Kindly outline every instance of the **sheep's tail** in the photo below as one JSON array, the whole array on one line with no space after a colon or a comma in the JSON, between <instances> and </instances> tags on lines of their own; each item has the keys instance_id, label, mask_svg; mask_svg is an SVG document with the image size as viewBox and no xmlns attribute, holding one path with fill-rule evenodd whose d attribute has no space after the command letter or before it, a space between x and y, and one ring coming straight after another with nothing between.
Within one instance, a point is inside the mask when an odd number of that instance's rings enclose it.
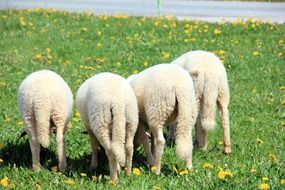
<instances>
[{"instance_id":1,"label":"sheep's tail","mask_svg":"<svg viewBox=\"0 0 285 190\"><path fill-rule=\"evenodd\" d=\"M36 129L37 139L40 144L45 148L49 146L50 142L50 119L49 114L48 116L49 111L37 110L35 111Z\"/></svg>"},{"instance_id":2,"label":"sheep's tail","mask_svg":"<svg viewBox=\"0 0 285 190\"><path fill-rule=\"evenodd\" d=\"M126 155L125 152L125 148L126 128L126 118L124 106L116 104L112 106L111 110L113 119L112 136L111 145L111 149L115 156L117 161L118 161L121 166L125 166Z\"/></svg>"},{"instance_id":3,"label":"sheep's tail","mask_svg":"<svg viewBox=\"0 0 285 190\"><path fill-rule=\"evenodd\" d=\"M176 92L176 98L178 109L177 122L175 138L176 146L176 152L178 156L179 157L183 160L187 160L192 154L193 145L192 144L192 129L196 121L197 115L197 108L196 104L193 84L188 84L190 85L185 84L187 85L180 89L180 90Z\"/></svg>"},{"instance_id":4,"label":"sheep's tail","mask_svg":"<svg viewBox=\"0 0 285 190\"><path fill-rule=\"evenodd\" d=\"M214 129L215 125L215 120L217 101L218 93L218 89L219 81L217 81L213 79L210 80L206 78L204 84L203 94L201 108L201 124L203 129L208 131Z\"/></svg>"}]
</instances>

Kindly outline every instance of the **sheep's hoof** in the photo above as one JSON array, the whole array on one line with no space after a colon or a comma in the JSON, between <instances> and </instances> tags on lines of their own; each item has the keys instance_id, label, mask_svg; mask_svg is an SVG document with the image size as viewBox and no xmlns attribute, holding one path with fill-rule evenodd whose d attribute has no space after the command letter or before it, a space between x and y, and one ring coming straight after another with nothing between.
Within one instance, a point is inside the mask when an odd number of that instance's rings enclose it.
<instances>
[{"instance_id":1,"label":"sheep's hoof","mask_svg":"<svg viewBox=\"0 0 285 190\"><path fill-rule=\"evenodd\" d=\"M132 174L131 169L132 168L127 168L126 171L126 175L129 176Z\"/></svg>"},{"instance_id":2,"label":"sheep's hoof","mask_svg":"<svg viewBox=\"0 0 285 190\"><path fill-rule=\"evenodd\" d=\"M229 155L229 153L230 155L232 151L231 150L231 145L225 145L224 148L225 153Z\"/></svg>"},{"instance_id":3,"label":"sheep's hoof","mask_svg":"<svg viewBox=\"0 0 285 190\"><path fill-rule=\"evenodd\" d=\"M35 172L39 172L41 169L41 165L40 164L36 164L34 165L33 163L33 169Z\"/></svg>"},{"instance_id":4,"label":"sheep's hoof","mask_svg":"<svg viewBox=\"0 0 285 190\"><path fill-rule=\"evenodd\" d=\"M151 166L155 165L154 164L154 160L153 156L149 156L147 159L148 164Z\"/></svg>"},{"instance_id":5,"label":"sheep's hoof","mask_svg":"<svg viewBox=\"0 0 285 190\"><path fill-rule=\"evenodd\" d=\"M192 169L192 162L190 160L186 160L186 165L187 169L191 171Z\"/></svg>"},{"instance_id":6,"label":"sheep's hoof","mask_svg":"<svg viewBox=\"0 0 285 190\"><path fill-rule=\"evenodd\" d=\"M58 167L60 172L64 172L63 173L65 172L67 168L67 164L65 162L64 164L60 164Z\"/></svg>"}]
</instances>

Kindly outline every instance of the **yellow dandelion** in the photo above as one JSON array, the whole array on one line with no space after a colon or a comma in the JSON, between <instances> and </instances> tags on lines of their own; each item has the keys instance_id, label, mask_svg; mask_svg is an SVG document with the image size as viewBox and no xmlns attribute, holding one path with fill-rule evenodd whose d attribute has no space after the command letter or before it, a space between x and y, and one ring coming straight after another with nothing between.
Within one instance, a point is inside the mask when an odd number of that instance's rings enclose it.
<instances>
[{"instance_id":1,"label":"yellow dandelion","mask_svg":"<svg viewBox=\"0 0 285 190\"><path fill-rule=\"evenodd\" d=\"M168 60L170 56L170 54L166 52L162 52L162 56L164 60Z\"/></svg>"},{"instance_id":2,"label":"yellow dandelion","mask_svg":"<svg viewBox=\"0 0 285 190\"><path fill-rule=\"evenodd\" d=\"M152 172L154 172L158 169L157 168L156 166L152 166L151 169Z\"/></svg>"},{"instance_id":3,"label":"yellow dandelion","mask_svg":"<svg viewBox=\"0 0 285 190\"><path fill-rule=\"evenodd\" d=\"M50 48L46 48L46 52L49 53L51 53L51 49Z\"/></svg>"},{"instance_id":4,"label":"yellow dandelion","mask_svg":"<svg viewBox=\"0 0 285 190\"><path fill-rule=\"evenodd\" d=\"M269 154L268 159L274 161L278 160L277 159L277 156L274 154Z\"/></svg>"},{"instance_id":5,"label":"yellow dandelion","mask_svg":"<svg viewBox=\"0 0 285 190\"><path fill-rule=\"evenodd\" d=\"M285 185L285 179L281 179L280 182L281 185Z\"/></svg>"},{"instance_id":6,"label":"yellow dandelion","mask_svg":"<svg viewBox=\"0 0 285 190\"><path fill-rule=\"evenodd\" d=\"M86 177L88 175L85 173L80 173L81 177Z\"/></svg>"},{"instance_id":7,"label":"yellow dandelion","mask_svg":"<svg viewBox=\"0 0 285 190\"><path fill-rule=\"evenodd\" d=\"M256 173L257 170L255 168L251 168L250 171L250 173Z\"/></svg>"},{"instance_id":8,"label":"yellow dandelion","mask_svg":"<svg viewBox=\"0 0 285 190\"><path fill-rule=\"evenodd\" d=\"M114 180L109 180L108 183L108 185L112 186L116 185L116 182L112 181Z\"/></svg>"},{"instance_id":9,"label":"yellow dandelion","mask_svg":"<svg viewBox=\"0 0 285 190\"><path fill-rule=\"evenodd\" d=\"M51 170L55 172L59 171L58 170L58 167L57 166L53 166L52 168L51 166Z\"/></svg>"},{"instance_id":10,"label":"yellow dandelion","mask_svg":"<svg viewBox=\"0 0 285 190\"><path fill-rule=\"evenodd\" d=\"M69 179L64 180L64 183L71 186L75 185L75 182L71 179L67 178Z\"/></svg>"},{"instance_id":11,"label":"yellow dandelion","mask_svg":"<svg viewBox=\"0 0 285 190\"><path fill-rule=\"evenodd\" d=\"M144 62L144 67L148 67L148 65L149 65L147 61Z\"/></svg>"},{"instance_id":12,"label":"yellow dandelion","mask_svg":"<svg viewBox=\"0 0 285 190\"><path fill-rule=\"evenodd\" d=\"M220 55L224 55L225 53L225 51L223 50L219 50L218 53Z\"/></svg>"},{"instance_id":13,"label":"yellow dandelion","mask_svg":"<svg viewBox=\"0 0 285 190\"><path fill-rule=\"evenodd\" d=\"M3 179L2 178L0 182L3 187L7 187L9 184L9 180L5 175Z\"/></svg>"},{"instance_id":14,"label":"yellow dandelion","mask_svg":"<svg viewBox=\"0 0 285 190\"><path fill-rule=\"evenodd\" d=\"M97 43L97 46L99 49L102 48L102 44L101 43Z\"/></svg>"},{"instance_id":15,"label":"yellow dandelion","mask_svg":"<svg viewBox=\"0 0 285 190\"><path fill-rule=\"evenodd\" d=\"M120 61L119 63L118 61L116 64L117 67L120 67L121 65Z\"/></svg>"},{"instance_id":16,"label":"yellow dandelion","mask_svg":"<svg viewBox=\"0 0 285 190\"><path fill-rule=\"evenodd\" d=\"M34 60L38 61L42 59L43 55L42 57L42 54L39 53L34 55Z\"/></svg>"},{"instance_id":17,"label":"yellow dandelion","mask_svg":"<svg viewBox=\"0 0 285 190\"><path fill-rule=\"evenodd\" d=\"M179 175L183 176L188 174L189 173L187 169L182 171L181 172L180 170Z\"/></svg>"},{"instance_id":18,"label":"yellow dandelion","mask_svg":"<svg viewBox=\"0 0 285 190\"><path fill-rule=\"evenodd\" d=\"M257 51L253 51L252 55L255 56L260 56L261 54L261 53Z\"/></svg>"},{"instance_id":19,"label":"yellow dandelion","mask_svg":"<svg viewBox=\"0 0 285 190\"><path fill-rule=\"evenodd\" d=\"M256 140L257 145L258 144L263 144L264 143L263 140L262 140L258 138Z\"/></svg>"},{"instance_id":20,"label":"yellow dandelion","mask_svg":"<svg viewBox=\"0 0 285 190\"><path fill-rule=\"evenodd\" d=\"M255 95L256 91L256 88L253 88L252 90L252 94L253 92Z\"/></svg>"},{"instance_id":21,"label":"yellow dandelion","mask_svg":"<svg viewBox=\"0 0 285 190\"><path fill-rule=\"evenodd\" d=\"M94 181L98 179L97 178L96 176L92 176L92 180Z\"/></svg>"},{"instance_id":22,"label":"yellow dandelion","mask_svg":"<svg viewBox=\"0 0 285 190\"><path fill-rule=\"evenodd\" d=\"M270 179L267 177L262 177L263 182L264 181L268 181Z\"/></svg>"},{"instance_id":23,"label":"yellow dandelion","mask_svg":"<svg viewBox=\"0 0 285 190\"><path fill-rule=\"evenodd\" d=\"M0 158L0 164L4 162L4 160Z\"/></svg>"},{"instance_id":24,"label":"yellow dandelion","mask_svg":"<svg viewBox=\"0 0 285 190\"><path fill-rule=\"evenodd\" d=\"M19 126L23 126L23 121L18 121L17 124Z\"/></svg>"},{"instance_id":25,"label":"yellow dandelion","mask_svg":"<svg viewBox=\"0 0 285 190\"><path fill-rule=\"evenodd\" d=\"M37 188L35 189L41 189L41 188L40 184L36 183L35 187Z\"/></svg>"},{"instance_id":26,"label":"yellow dandelion","mask_svg":"<svg viewBox=\"0 0 285 190\"><path fill-rule=\"evenodd\" d=\"M133 168L133 174L134 174L138 176L142 175L141 174L141 172L139 168Z\"/></svg>"},{"instance_id":27,"label":"yellow dandelion","mask_svg":"<svg viewBox=\"0 0 285 190\"><path fill-rule=\"evenodd\" d=\"M214 29L213 33L216 35L218 35L222 33L222 31L218 29Z\"/></svg>"},{"instance_id":28,"label":"yellow dandelion","mask_svg":"<svg viewBox=\"0 0 285 190\"><path fill-rule=\"evenodd\" d=\"M87 32L89 30L85 27L80 30L83 32Z\"/></svg>"},{"instance_id":29,"label":"yellow dandelion","mask_svg":"<svg viewBox=\"0 0 285 190\"><path fill-rule=\"evenodd\" d=\"M97 34L97 36L102 36L102 32L100 31L98 31Z\"/></svg>"},{"instance_id":30,"label":"yellow dandelion","mask_svg":"<svg viewBox=\"0 0 285 190\"><path fill-rule=\"evenodd\" d=\"M278 55L279 57L283 56L283 52L279 52Z\"/></svg>"},{"instance_id":31,"label":"yellow dandelion","mask_svg":"<svg viewBox=\"0 0 285 190\"><path fill-rule=\"evenodd\" d=\"M279 89L281 90L285 90L285 86L280 86Z\"/></svg>"},{"instance_id":32,"label":"yellow dandelion","mask_svg":"<svg viewBox=\"0 0 285 190\"><path fill-rule=\"evenodd\" d=\"M220 170L218 173L218 178L222 180L223 180L228 177L232 177L234 175L229 171Z\"/></svg>"},{"instance_id":33,"label":"yellow dandelion","mask_svg":"<svg viewBox=\"0 0 285 190\"><path fill-rule=\"evenodd\" d=\"M72 121L77 122L79 121L79 119L75 117L74 118L73 116Z\"/></svg>"},{"instance_id":34,"label":"yellow dandelion","mask_svg":"<svg viewBox=\"0 0 285 190\"><path fill-rule=\"evenodd\" d=\"M205 163L203 166L204 169L213 169L213 165L209 163Z\"/></svg>"},{"instance_id":35,"label":"yellow dandelion","mask_svg":"<svg viewBox=\"0 0 285 190\"><path fill-rule=\"evenodd\" d=\"M154 190L160 190L162 189L158 186L154 186Z\"/></svg>"},{"instance_id":36,"label":"yellow dandelion","mask_svg":"<svg viewBox=\"0 0 285 190\"><path fill-rule=\"evenodd\" d=\"M265 183L261 184L260 183L259 188L261 190L268 190L269 189L269 185Z\"/></svg>"},{"instance_id":37,"label":"yellow dandelion","mask_svg":"<svg viewBox=\"0 0 285 190\"><path fill-rule=\"evenodd\" d=\"M218 144L220 145L224 145L224 141L219 141Z\"/></svg>"}]
</instances>

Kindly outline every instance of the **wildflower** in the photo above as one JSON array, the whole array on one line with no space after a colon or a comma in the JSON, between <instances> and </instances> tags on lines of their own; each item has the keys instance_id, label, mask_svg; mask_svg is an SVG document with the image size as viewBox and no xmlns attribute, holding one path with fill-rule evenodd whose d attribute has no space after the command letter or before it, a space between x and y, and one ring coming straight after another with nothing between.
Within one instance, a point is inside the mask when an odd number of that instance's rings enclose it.
<instances>
[{"instance_id":1,"label":"wildflower","mask_svg":"<svg viewBox=\"0 0 285 190\"><path fill-rule=\"evenodd\" d=\"M51 170L55 172L59 171L58 170L57 166L53 166L52 168L51 166Z\"/></svg>"},{"instance_id":2,"label":"wildflower","mask_svg":"<svg viewBox=\"0 0 285 190\"><path fill-rule=\"evenodd\" d=\"M19 21L22 26L26 26L26 21L25 23L24 17L21 16L19 19Z\"/></svg>"},{"instance_id":3,"label":"wildflower","mask_svg":"<svg viewBox=\"0 0 285 190\"><path fill-rule=\"evenodd\" d=\"M168 60L170 56L170 54L166 52L162 52L162 56L164 60Z\"/></svg>"},{"instance_id":4,"label":"wildflower","mask_svg":"<svg viewBox=\"0 0 285 190\"><path fill-rule=\"evenodd\" d=\"M181 172L180 170L179 175L183 176L188 174L189 173L187 169L182 171Z\"/></svg>"},{"instance_id":5,"label":"wildflower","mask_svg":"<svg viewBox=\"0 0 285 190\"><path fill-rule=\"evenodd\" d=\"M38 54L40 53L34 55L34 60L37 61L41 60L43 56L41 55L43 54Z\"/></svg>"},{"instance_id":6,"label":"wildflower","mask_svg":"<svg viewBox=\"0 0 285 190\"><path fill-rule=\"evenodd\" d=\"M7 187L9 184L9 180L5 175L3 179L2 178L0 182L3 187Z\"/></svg>"},{"instance_id":7,"label":"wildflower","mask_svg":"<svg viewBox=\"0 0 285 190\"><path fill-rule=\"evenodd\" d=\"M285 179L281 179L280 182L281 185L285 185Z\"/></svg>"},{"instance_id":8,"label":"wildflower","mask_svg":"<svg viewBox=\"0 0 285 190\"><path fill-rule=\"evenodd\" d=\"M160 190L162 189L158 186L154 186L154 190Z\"/></svg>"},{"instance_id":9,"label":"wildflower","mask_svg":"<svg viewBox=\"0 0 285 190\"><path fill-rule=\"evenodd\" d=\"M203 166L204 169L213 169L213 165L209 163L205 163Z\"/></svg>"},{"instance_id":10,"label":"wildflower","mask_svg":"<svg viewBox=\"0 0 285 190\"><path fill-rule=\"evenodd\" d=\"M262 140L258 138L256 140L257 145L258 144L263 144L264 143L263 140Z\"/></svg>"},{"instance_id":11,"label":"wildflower","mask_svg":"<svg viewBox=\"0 0 285 190\"><path fill-rule=\"evenodd\" d=\"M3 159L0 158L0 164L4 162Z\"/></svg>"},{"instance_id":12,"label":"wildflower","mask_svg":"<svg viewBox=\"0 0 285 190\"><path fill-rule=\"evenodd\" d=\"M269 154L269 157L268 155L269 160L276 161L277 160L277 156L273 154Z\"/></svg>"},{"instance_id":13,"label":"wildflower","mask_svg":"<svg viewBox=\"0 0 285 190\"><path fill-rule=\"evenodd\" d=\"M250 173L256 173L256 169L255 168L251 168L250 171Z\"/></svg>"},{"instance_id":14,"label":"wildflower","mask_svg":"<svg viewBox=\"0 0 285 190\"><path fill-rule=\"evenodd\" d=\"M81 177L86 177L88 175L85 173L80 173Z\"/></svg>"},{"instance_id":15,"label":"wildflower","mask_svg":"<svg viewBox=\"0 0 285 190\"><path fill-rule=\"evenodd\" d=\"M256 88L253 88L252 90L252 94L253 92L255 95L256 91Z\"/></svg>"},{"instance_id":16,"label":"wildflower","mask_svg":"<svg viewBox=\"0 0 285 190\"><path fill-rule=\"evenodd\" d=\"M258 56L262 54L261 53L257 51L255 51L251 54L254 56Z\"/></svg>"},{"instance_id":17,"label":"wildflower","mask_svg":"<svg viewBox=\"0 0 285 190\"><path fill-rule=\"evenodd\" d=\"M85 27L80 30L83 32L87 32L89 30Z\"/></svg>"},{"instance_id":18,"label":"wildflower","mask_svg":"<svg viewBox=\"0 0 285 190\"><path fill-rule=\"evenodd\" d=\"M220 55L224 55L225 53L225 51L223 50L219 50L218 53Z\"/></svg>"},{"instance_id":19,"label":"wildflower","mask_svg":"<svg viewBox=\"0 0 285 190\"><path fill-rule=\"evenodd\" d=\"M23 126L23 121L18 121L17 124L19 126Z\"/></svg>"},{"instance_id":20,"label":"wildflower","mask_svg":"<svg viewBox=\"0 0 285 190\"><path fill-rule=\"evenodd\" d=\"M102 36L102 32L100 31L98 31L97 34L98 36Z\"/></svg>"},{"instance_id":21,"label":"wildflower","mask_svg":"<svg viewBox=\"0 0 285 190\"><path fill-rule=\"evenodd\" d=\"M279 89L281 90L285 90L285 86L280 86Z\"/></svg>"},{"instance_id":22,"label":"wildflower","mask_svg":"<svg viewBox=\"0 0 285 190\"><path fill-rule=\"evenodd\" d=\"M67 179L63 181L65 182L64 183L68 185L72 185L71 186L75 185L75 182L71 179Z\"/></svg>"},{"instance_id":23,"label":"wildflower","mask_svg":"<svg viewBox=\"0 0 285 190\"><path fill-rule=\"evenodd\" d=\"M147 61L144 62L144 67L148 67L148 65L149 65Z\"/></svg>"},{"instance_id":24,"label":"wildflower","mask_svg":"<svg viewBox=\"0 0 285 190\"><path fill-rule=\"evenodd\" d=\"M109 180L108 183L108 185L113 186L117 184L113 181L113 180Z\"/></svg>"},{"instance_id":25,"label":"wildflower","mask_svg":"<svg viewBox=\"0 0 285 190\"><path fill-rule=\"evenodd\" d=\"M219 141L218 144L220 145L224 145L224 142L223 141Z\"/></svg>"},{"instance_id":26,"label":"wildflower","mask_svg":"<svg viewBox=\"0 0 285 190\"><path fill-rule=\"evenodd\" d=\"M268 190L269 189L269 185L265 183L261 184L260 183L259 188L261 190Z\"/></svg>"},{"instance_id":27,"label":"wildflower","mask_svg":"<svg viewBox=\"0 0 285 190\"><path fill-rule=\"evenodd\" d=\"M35 187L37 188L35 189L41 189L41 187L39 183L36 183Z\"/></svg>"},{"instance_id":28,"label":"wildflower","mask_svg":"<svg viewBox=\"0 0 285 190\"><path fill-rule=\"evenodd\" d=\"M72 121L77 122L79 121L79 119L75 117L74 118L73 116Z\"/></svg>"},{"instance_id":29,"label":"wildflower","mask_svg":"<svg viewBox=\"0 0 285 190\"><path fill-rule=\"evenodd\" d=\"M174 165L173 168L174 172L178 175L178 171L176 167Z\"/></svg>"},{"instance_id":30,"label":"wildflower","mask_svg":"<svg viewBox=\"0 0 285 190\"><path fill-rule=\"evenodd\" d=\"M270 179L267 177L262 177L263 182L264 181L268 181Z\"/></svg>"},{"instance_id":31,"label":"wildflower","mask_svg":"<svg viewBox=\"0 0 285 190\"><path fill-rule=\"evenodd\" d=\"M97 43L97 46L99 49L102 48L102 44L101 43Z\"/></svg>"},{"instance_id":32,"label":"wildflower","mask_svg":"<svg viewBox=\"0 0 285 190\"><path fill-rule=\"evenodd\" d=\"M222 31L218 29L214 29L213 33L216 35L218 35L222 33Z\"/></svg>"},{"instance_id":33,"label":"wildflower","mask_svg":"<svg viewBox=\"0 0 285 190\"><path fill-rule=\"evenodd\" d=\"M51 49L50 48L46 48L46 52L49 53L51 53Z\"/></svg>"},{"instance_id":34,"label":"wildflower","mask_svg":"<svg viewBox=\"0 0 285 190\"><path fill-rule=\"evenodd\" d=\"M278 55L279 57L283 56L283 52L279 52Z\"/></svg>"},{"instance_id":35,"label":"wildflower","mask_svg":"<svg viewBox=\"0 0 285 190\"><path fill-rule=\"evenodd\" d=\"M120 67L121 65L120 61L119 63L118 61L116 64L117 67Z\"/></svg>"},{"instance_id":36,"label":"wildflower","mask_svg":"<svg viewBox=\"0 0 285 190\"><path fill-rule=\"evenodd\" d=\"M231 177L234 175L229 171L225 171L221 169L218 173L219 174L217 174L219 179L223 180L227 177Z\"/></svg>"},{"instance_id":37,"label":"wildflower","mask_svg":"<svg viewBox=\"0 0 285 190\"><path fill-rule=\"evenodd\" d=\"M98 178L96 176L92 176L92 180L94 181Z\"/></svg>"},{"instance_id":38,"label":"wildflower","mask_svg":"<svg viewBox=\"0 0 285 190\"><path fill-rule=\"evenodd\" d=\"M141 172L139 168L133 168L133 174L137 175L137 176L141 175Z\"/></svg>"},{"instance_id":39,"label":"wildflower","mask_svg":"<svg viewBox=\"0 0 285 190\"><path fill-rule=\"evenodd\" d=\"M158 169L157 168L156 166L152 166L151 169L152 172L154 172Z\"/></svg>"}]
</instances>

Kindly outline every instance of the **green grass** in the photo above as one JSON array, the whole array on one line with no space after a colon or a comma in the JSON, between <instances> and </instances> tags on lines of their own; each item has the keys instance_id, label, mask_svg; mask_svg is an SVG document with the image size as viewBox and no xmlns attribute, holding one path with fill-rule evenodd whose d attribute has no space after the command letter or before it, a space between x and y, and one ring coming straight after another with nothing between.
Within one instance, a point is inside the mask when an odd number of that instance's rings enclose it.
<instances>
[{"instance_id":1,"label":"green grass","mask_svg":"<svg viewBox=\"0 0 285 190\"><path fill-rule=\"evenodd\" d=\"M0 150L0 157L3 161L0 165L0 180L7 176L10 189L156 189L258 189L260 184L265 183L269 184L271 189L284 189L279 180L285 179L285 137L284 133L285 127L285 25L249 21L243 22L213 24L201 22L179 21L169 18L116 17L96 16L88 14L74 14L37 9L33 11L0 11ZM56 156L56 148L53 135L51 147L42 150L41 161L43 168L38 174L31 170L31 155L27 139L17 140L23 128L17 106L17 90L21 82L28 74L41 69L50 69L61 75L67 82L75 93L81 83L93 74L108 71L127 77L152 65L170 61L187 51L201 49L214 52L223 60L227 69L231 94L230 111L230 122L233 154L229 156L223 155L223 146L218 143L224 138L219 118L215 130L209 133L209 146L206 152L194 148L193 157L193 171L182 177L173 170L174 165L179 171L184 170L184 164L176 157L174 148L166 145L163 157L162 175L155 176L147 165L142 149L136 152L133 166L139 168L141 172L140 176L133 175L128 177L121 173L119 183L114 186L108 184L108 168L105 157L101 154L100 164L96 174L87 172L91 156L91 150L88 137L80 133L84 130L75 108L70 127L66 134L66 143L69 171L64 175L52 170L57 163ZM222 181L217 175L220 168L230 171L233 175ZM207 162L213 164L213 169L204 170L203 166ZM261 177L268 177L269 181L263 181ZM75 184L68 184L67 178ZM256 143L260 138L264 143ZM257 172L249 172L253 167ZM89 173L86 177L80 173ZM51 48L49 54L46 48ZM92 175L98 177L93 180Z\"/></svg>"}]
</instances>

